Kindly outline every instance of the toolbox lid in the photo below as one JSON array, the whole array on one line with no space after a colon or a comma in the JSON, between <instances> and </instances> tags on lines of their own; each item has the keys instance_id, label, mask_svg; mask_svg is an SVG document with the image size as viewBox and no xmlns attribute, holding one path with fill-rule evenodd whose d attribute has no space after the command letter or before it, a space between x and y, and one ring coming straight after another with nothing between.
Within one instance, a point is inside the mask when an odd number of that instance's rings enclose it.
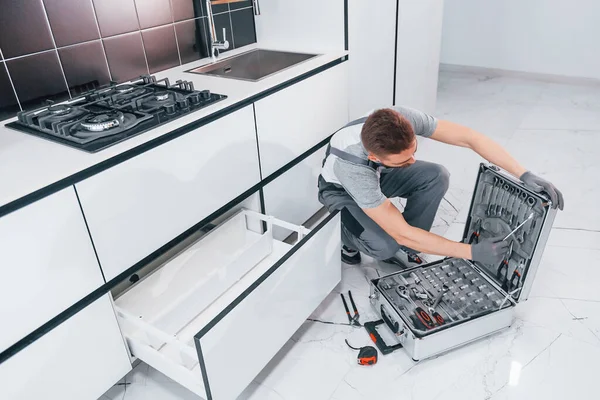
<instances>
[{"instance_id":1,"label":"toolbox lid","mask_svg":"<svg viewBox=\"0 0 600 400\"><path fill-rule=\"evenodd\" d=\"M546 195L533 192L520 181L496 166L482 163L479 170L463 236L463 243L473 243L484 238L495 237L505 237L517 227L522 226L506 240L512 243L512 250L506 259L498 265L489 265L476 262L477 267L507 293L511 293L514 300L526 300L531 289L557 210L551 208L551 202Z\"/></svg>"}]
</instances>

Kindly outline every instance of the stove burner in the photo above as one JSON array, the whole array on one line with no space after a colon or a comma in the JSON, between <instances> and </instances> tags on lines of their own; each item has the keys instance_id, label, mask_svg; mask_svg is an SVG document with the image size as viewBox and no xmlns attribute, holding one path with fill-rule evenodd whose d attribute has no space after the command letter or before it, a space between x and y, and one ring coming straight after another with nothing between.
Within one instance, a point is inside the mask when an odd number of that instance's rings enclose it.
<instances>
[{"instance_id":1,"label":"stove burner","mask_svg":"<svg viewBox=\"0 0 600 400\"><path fill-rule=\"evenodd\" d=\"M167 79L157 80L153 77L148 76L136 82L105 86L88 92L69 103L57 104L50 103L43 108L19 112L17 120L5 126L47 139L52 140L89 152L95 152L161 125L226 98L224 95L212 94L208 91L195 91L191 82L179 81L172 86Z\"/></svg>"},{"instance_id":2,"label":"stove burner","mask_svg":"<svg viewBox=\"0 0 600 400\"><path fill-rule=\"evenodd\" d=\"M124 84L116 87L116 91L121 94L130 92L137 88L136 86L128 84Z\"/></svg>"},{"instance_id":3,"label":"stove burner","mask_svg":"<svg viewBox=\"0 0 600 400\"><path fill-rule=\"evenodd\" d=\"M157 101L161 101L168 100L169 98L169 93L165 91L161 91L163 92L156 92L155 95L155 100Z\"/></svg>"},{"instance_id":4,"label":"stove burner","mask_svg":"<svg viewBox=\"0 0 600 400\"><path fill-rule=\"evenodd\" d=\"M123 123L125 118L123 113L118 111L113 111L102 114L94 115L85 119L85 122L80 123L81 128L93 132L101 132L113 128L117 127Z\"/></svg>"},{"instance_id":5,"label":"stove burner","mask_svg":"<svg viewBox=\"0 0 600 400\"><path fill-rule=\"evenodd\" d=\"M52 115L64 115L69 113L72 111L72 107L69 106L64 104L59 104L61 105L55 105L48 107L47 111Z\"/></svg>"}]
</instances>

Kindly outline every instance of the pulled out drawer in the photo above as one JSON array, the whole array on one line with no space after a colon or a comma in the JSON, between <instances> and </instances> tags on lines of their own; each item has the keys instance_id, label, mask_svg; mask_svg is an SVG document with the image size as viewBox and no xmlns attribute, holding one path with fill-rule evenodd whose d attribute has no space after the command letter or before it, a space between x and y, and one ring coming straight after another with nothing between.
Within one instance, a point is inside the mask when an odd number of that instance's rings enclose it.
<instances>
[{"instance_id":1,"label":"pulled out drawer","mask_svg":"<svg viewBox=\"0 0 600 400\"><path fill-rule=\"evenodd\" d=\"M207 234L194 244L131 288L115 301L120 324L131 353L205 399L233 399L245 388L341 279L339 218L338 214L331 214L312 230L251 211L242 210ZM297 242L290 244L274 239L272 233L274 225L297 233ZM255 222L266 222L265 232L256 232L250 227L262 225Z\"/></svg>"}]
</instances>

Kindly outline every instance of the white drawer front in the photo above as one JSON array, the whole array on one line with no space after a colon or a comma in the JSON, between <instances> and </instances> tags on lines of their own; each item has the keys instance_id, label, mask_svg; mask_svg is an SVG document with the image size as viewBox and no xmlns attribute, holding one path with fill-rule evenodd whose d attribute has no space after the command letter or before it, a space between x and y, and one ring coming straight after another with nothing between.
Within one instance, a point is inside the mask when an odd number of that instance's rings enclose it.
<instances>
[{"instance_id":1,"label":"white drawer front","mask_svg":"<svg viewBox=\"0 0 600 400\"><path fill-rule=\"evenodd\" d=\"M202 337L200 343L211 393L213 399L235 399L292 335L341 279L339 215L335 215L331 221L317 232L273 273Z\"/></svg>"},{"instance_id":2,"label":"white drawer front","mask_svg":"<svg viewBox=\"0 0 600 400\"><path fill-rule=\"evenodd\" d=\"M252 105L242 109L84 181L77 185L82 204L106 279L110 280L186 230L255 184L260 180Z\"/></svg>"},{"instance_id":3,"label":"white drawer front","mask_svg":"<svg viewBox=\"0 0 600 400\"><path fill-rule=\"evenodd\" d=\"M0 365L0 399L23 400L55 399L68 400L95 400L132 369L109 297L109 294L101 298Z\"/></svg>"},{"instance_id":4,"label":"white drawer front","mask_svg":"<svg viewBox=\"0 0 600 400\"><path fill-rule=\"evenodd\" d=\"M73 188L70 187L5 216L0 219L0 268L2 272L0 296L0 351L4 350L81 299L104 283L86 228L84 220Z\"/></svg>"},{"instance_id":5,"label":"white drawer front","mask_svg":"<svg viewBox=\"0 0 600 400\"><path fill-rule=\"evenodd\" d=\"M264 190L265 210L267 214L294 224L303 224L322 207L318 200L318 190L317 183L327 146L325 146L308 157L272 182L265 186ZM275 239L284 239L290 232L275 228L274 233Z\"/></svg>"},{"instance_id":6,"label":"white drawer front","mask_svg":"<svg viewBox=\"0 0 600 400\"><path fill-rule=\"evenodd\" d=\"M306 151L345 125L348 121L348 98L347 63L342 63L261 100L255 103L257 128L263 177L266 177Z\"/></svg>"}]
</instances>

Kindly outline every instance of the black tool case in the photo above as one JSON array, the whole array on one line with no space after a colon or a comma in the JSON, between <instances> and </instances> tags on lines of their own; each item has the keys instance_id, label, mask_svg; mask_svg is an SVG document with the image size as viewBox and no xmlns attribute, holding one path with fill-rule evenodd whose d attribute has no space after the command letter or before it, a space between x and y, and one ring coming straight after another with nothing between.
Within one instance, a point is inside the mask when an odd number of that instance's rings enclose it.
<instances>
[{"instance_id":1,"label":"black tool case","mask_svg":"<svg viewBox=\"0 0 600 400\"><path fill-rule=\"evenodd\" d=\"M549 199L526 188L524 184L496 166L481 163L463 237L463 243L490 237L504 237L525 221L523 226L506 240L512 243L512 252L500 265L486 265L459 258L451 258L415 267L372 280L370 299L372 305L386 326L414 360L426 359L494 333L510 326L514 319L514 308L518 302L526 300L531 289L556 213Z\"/></svg>"}]
</instances>

